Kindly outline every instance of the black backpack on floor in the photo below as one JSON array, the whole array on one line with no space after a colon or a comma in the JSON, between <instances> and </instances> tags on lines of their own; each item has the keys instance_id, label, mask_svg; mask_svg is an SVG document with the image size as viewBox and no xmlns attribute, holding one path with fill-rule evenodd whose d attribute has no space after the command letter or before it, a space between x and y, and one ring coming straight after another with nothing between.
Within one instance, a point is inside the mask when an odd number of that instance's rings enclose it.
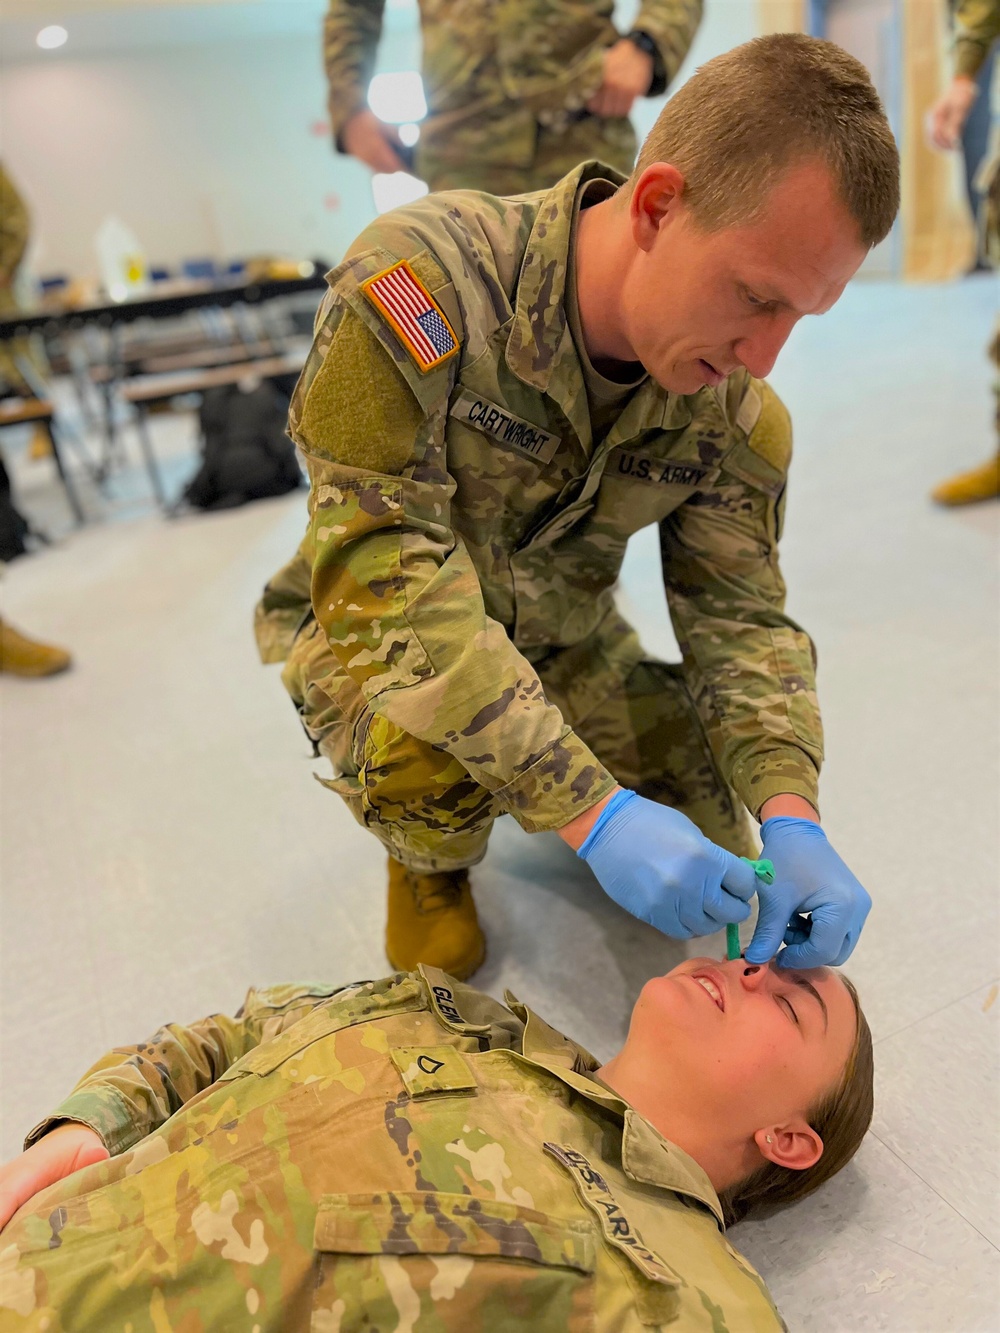
<instances>
[{"instance_id":1,"label":"black backpack on floor","mask_svg":"<svg viewBox=\"0 0 1000 1333\"><path fill-rule=\"evenodd\" d=\"M256 499L284 494L304 485L294 446L285 433L288 402L271 383L264 382L247 391L236 385L207 390L198 413L202 440L202 465L184 491L184 498L190 505L207 510L232 508Z\"/></svg>"}]
</instances>

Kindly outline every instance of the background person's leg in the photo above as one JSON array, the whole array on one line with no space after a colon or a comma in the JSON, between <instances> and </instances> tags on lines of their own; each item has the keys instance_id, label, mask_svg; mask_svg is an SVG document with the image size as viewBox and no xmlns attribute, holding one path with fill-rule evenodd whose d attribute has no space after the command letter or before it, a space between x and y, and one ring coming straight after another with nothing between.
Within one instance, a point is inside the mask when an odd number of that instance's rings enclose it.
<instances>
[{"instance_id":1,"label":"background person's leg","mask_svg":"<svg viewBox=\"0 0 1000 1333\"><path fill-rule=\"evenodd\" d=\"M604 118L586 115L579 119L571 121L563 130L539 125L536 151L530 173L531 182L522 189L548 189L583 160L596 159L613 167L628 176L631 172L637 151L636 132L628 118Z\"/></svg>"}]
</instances>

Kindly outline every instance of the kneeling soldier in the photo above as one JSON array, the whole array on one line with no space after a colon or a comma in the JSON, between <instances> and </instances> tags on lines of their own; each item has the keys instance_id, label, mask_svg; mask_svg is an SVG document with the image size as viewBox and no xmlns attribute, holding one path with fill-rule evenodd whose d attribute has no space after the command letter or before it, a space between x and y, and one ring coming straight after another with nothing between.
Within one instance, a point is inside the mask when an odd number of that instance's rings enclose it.
<instances>
[{"instance_id":1,"label":"kneeling soldier","mask_svg":"<svg viewBox=\"0 0 1000 1333\"><path fill-rule=\"evenodd\" d=\"M549 192L503 199L468 192L436 195L384 216L365 231L330 278L312 351L293 399L289 426L311 472L310 525L296 558L270 581L258 610L257 637L265 662L287 658L283 678L317 750L333 763L332 787L390 852L387 955L398 969L426 962L467 977L485 955L466 870L483 857L493 819L507 811L529 832L558 829L620 905L674 937L689 938L746 918L757 882L739 856L752 850L746 811L763 822L764 853L776 866L748 958L763 963L785 942L792 967L842 962L853 949L871 901L821 832L817 811L822 742L811 639L786 613L777 553L792 439L786 410L763 379L799 317L829 310L872 246L889 231L898 203L898 152L865 68L834 45L797 35L758 39L708 63L666 105L627 182L594 162L582 164ZM629 536L653 522L659 524L666 592L684 661L678 668L649 658L612 599Z\"/></svg>"}]
</instances>

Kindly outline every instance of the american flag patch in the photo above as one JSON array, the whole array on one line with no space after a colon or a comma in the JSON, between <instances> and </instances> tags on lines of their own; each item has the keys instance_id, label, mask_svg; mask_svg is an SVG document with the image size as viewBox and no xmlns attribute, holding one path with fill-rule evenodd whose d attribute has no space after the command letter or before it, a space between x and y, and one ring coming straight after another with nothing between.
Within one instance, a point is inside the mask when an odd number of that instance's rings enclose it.
<instances>
[{"instance_id":1,"label":"american flag patch","mask_svg":"<svg viewBox=\"0 0 1000 1333\"><path fill-rule=\"evenodd\" d=\"M369 300L388 322L423 372L430 371L458 351L458 341L442 311L404 260L363 283L362 290Z\"/></svg>"}]
</instances>

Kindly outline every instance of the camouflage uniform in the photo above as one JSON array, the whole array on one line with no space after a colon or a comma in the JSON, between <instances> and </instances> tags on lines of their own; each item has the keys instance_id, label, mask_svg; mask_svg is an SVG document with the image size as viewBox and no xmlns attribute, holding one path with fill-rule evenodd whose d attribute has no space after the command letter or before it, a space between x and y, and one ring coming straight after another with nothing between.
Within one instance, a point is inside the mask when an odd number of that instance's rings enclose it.
<instances>
[{"instance_id":1,"label":"camouflage uniform","mask_svg":"<svg viewBox=\"0 0 1000 1333\"><path fill-rule=\"evenodd\" d=\"M996 0L960 0L955 8L954 17L956 29L954 53L954 71L956 75L962 75L974 79L986 59L993 41L1000 37L1000 2Z\"/></svg>"},{"instance_id":2,"label":"camouflage uniform","mask_svg":"<svg viewBox=\"0 0 1000 1333\"><path fill-rule=\"evenodd\" d=\"M598 158L627 173L637 150L634 131L628 118L595 118L583 108L602 83L602 56L618 39L609 0L420 0L423 74L428 109L417 151L416 171L434 189L472 188L502 195L547 188L585 158ZM384 0L332 0L326 20L324 46L332 126L337 146L350 115L365 107L380 35ZM633 26L650 34L659 55L649 96L661 94L685 58L701 17L702 0L643 0Z\"/></svg>"},{"instance_id":3,"label":"camouflage uniform","mask_svg":"<svg viewBox=\"0 0 1000 1333\"><path fill-rule=\"evenodd\" d=\"M974 80L986 61L993 43L1000 38L1000 0L961 0L955 11L954 73ZM996 267L1000 265L1000 136L1000 74L995 70L991 91L993 127L990 150L977 173L977 188L983 195L982 215L980 219L980 248L984 261ZM996 339L992 354L997 362Z\"/></svg>"},{"instance_id":4,"label":"camouflage uniform","mask_svg":"<svg viewBox=\"0 0 1000 1333\"><path fill-rule=\"evenodd\" d=\"M593 1076L599 1062L509 996L507 1007L435 970L340 989L291 985L250 993L238 1019L216 1015L188 1028L171 1025L135 1047L119 1048L97 1063L66 1101L29 1136L29 1144L64 1117L92 1125L114 1156L37 1194L0 1233L0 1323L5 1333L327 1333L361 1331L549 1333L675 1327L689 1333L770 1333L783 1327L762 1281L722 1234L720 1203L703 1169Z\"/></svg>"},{"instance_id":5,"label":"camouflage uniform","mask_svg":"<svg viewBox=\"0 0 1000 1333\"><path fill-rule=\"evenodd\" d=\"M954 52L954 73L974 79L985 62L993 43L1000 38L1000 0L960 0L954 15L956 32ZM990 150L977 171L976 186L983 198L979 223L979 246L983 260L995 268L1000 266L1000 66L996 66L991 90L993 127ZM995 324L988 352L996 371L994 389L996 404L995 417L998 441L1000 445L1000 317Z\"/></svg>"},{"instance_id":6,"label":"camouflage uniform","mask_svg":"<svg viewBox=\"0 0 1000 1333\"><path fill-rule=\"evenodd\" d=\"M30 217L26 205L3 166L0 162L0 317L8 317L17 313L20 307L14 291L14 283L30 237ZM20 396L31 397L33 393L17 364L17 360L27 357L35 361L39 361L38 352L27 337L0 342L0 388L6 387ZM44 365L38 367L41 376Z\"/></svg>"},{"instance_id":7,"label":"camouflage uniform","mask_svg":"<svg viewBox=\"0 0 1000 1333\"><path fill-rule=\"evenodd\" d=\"M314 745L334 764L331 786L400 861L417 871L454 870L481 859L493 817L509 811L528 832L560 828L621 783L684 810L717 842L742 855L751 851L743 805L755 815L769 796L792 791L815 803L822 746L811 641L783 611L785 591L777 556L791 438L787 414L770 387L739 371L716 390L678 397L646 376L594 424L581 357L569 327L569 253L580 194L613 192L599 164L583 164L549 192L515 200L468 194L432 196L386 215L364 232L330 280L313 347L293 398L289 429L303 452L311 477L310 524L297 556L270 581L256 613L262 660L288 660L283 677ZM630 535L659 522L667 598L684 659L680 669L651 660L615 609L612 592ZM425 373L366 296L362 284L404 258L454 332L459 350Z\"/></svg>"}]
</instances>

